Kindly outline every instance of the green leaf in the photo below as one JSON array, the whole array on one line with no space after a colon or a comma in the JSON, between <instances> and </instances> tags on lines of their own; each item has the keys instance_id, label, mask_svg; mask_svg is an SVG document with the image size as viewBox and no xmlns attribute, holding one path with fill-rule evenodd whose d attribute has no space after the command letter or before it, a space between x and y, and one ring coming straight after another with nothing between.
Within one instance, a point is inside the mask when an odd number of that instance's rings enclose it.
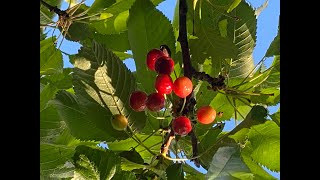
<instances>
[{"instance_id":1,"label":"green leaf","mask_svg":"<svg viewBox=\"0 0 320 180\"><path fill-rule=\"evenodd\" d=\"M159 130L161 127L165 127L169 126L170 121L171 123L172 118L171 114L169 110L167 110L163 115L163 111L157 112L159 113L155 112L148 111L147 114L146 126L144 128L142 132L146 134L150 134L154 132ZM157 116L160 115L160 117ZM163 118L164 117L166 118Z\"/></svg>"},{"instance_id":2,"label":"green leaf","mask_svg":"<svg viewBox=\"0 0 320 180\"><path fill-rule=\"evenodd\" d=\"M45 85L41 83L40 84L40 112L46 108L47 104L49 101L49 100L53 99L55 95L58 90L55 86L53 86L50 84Z\"/></svg>"},{"instance_id":3,"label":"green leaf","mask_svg":"<svg viewBox=\"0 0 320 180\"><path fill-rule=\"evenodd\" d=\"M217 71L212 73L214 75L218 74L218 73L221 69L221 65L223 60L227 58L231 58L235 59L236 57L237 49L236 47L230 39L229 37L221 37L219 30L215 30L211 28L207 27L201 26L195 35L199 38L195 39L191 39L189 40L190 44L190 52L192 56L192 60L193 64L197 62L198 63L202 64L206 58L210 58L212 62L211 63L214 68Z\"/></svg>"},{"instance_id":4,"label":"green leaf","mask_svg":"<svg viewBox=\"0 0 320 180\"><path fill-rule=\"evenodd\" d=\"M63 68L63 72L58 74L53 74L49 76L45 76L40 78L40 82L44 84L49 84L54 86L58 89L68 89L72 87L72 75L71 77L72 68Z\"/></svg>"},{"instance_id":5,"label":"green leaf","mask_svg":"<svg viewBox=\"0 0 320 180\"><path fill-rule=\"evenodd\" d=\"M227 27L228 23L227 19L226 19L219 21L219 24L218 24L221 37L227 37Z\"/></svg>"},{"instance_id":6,"label":"green leaf","mask_svg":"<svg viewBox=\"0 0 320 180\"><path fill-rule=\"evenodd\" d=\"M227 13L229 13L234 9L240 4L241 0L234 0L232 4L230 6L227 11Z\"/></svg>"},{"instance_id":7,"label":"green leaf","mask_svg":"<svg viewBox=\"0 0 320 180\"><path fill-rule=\"evenodd\" d=\"M52 144L46 144L42 143L41 145L40 143L40 175L52 177L61 176L59 177L64 176L69 177L73 176L74 165L72 164L71 159L74 153L74 147L70 147Z\"/></svg>"},{"instance_id":8,"label":"green leaf","mask_svg":"<svg viewBox=\"0 0 320 180\"><path fill-rule=\"evenodd\" d=\"M63 63L61 51L57 50L55 46L54 45L55 38L49 38L40 42L40 75L48 75L57 73L61 73L63 70Z\"/></svg>"},{"instance_id":9,"label":"green leaf","mask_svg":"<svg viewBox=\"0 0 320 180\"><path fill-rule=\"evenodd\" d=\"M275 57L271 66L271 67L264 71L257 71L252 77L248 78L244 81L241 80L241 78L232 79L229 84L231 84L233 85L229 85L241 91L247 91L245 92L251 91L255 88L257 87L261 88L276 87L276 88L280 87L280 58L279 56L275 56ZM242 82L240 83L236 83L240 81ZM236 84L237 85L234 85L232 84Z\"/></svg>"},{"instance_id":10,"label":"green leaf","mask_svg":"<svg viewBox=\"0 0 320 180\"><path fill-rule=\"evenodd\" d=\"M256 178L265 179L276 179L273 177L262 168L251 156L254 150L249 139L249 132L252 130L249 128L242 128L234 134L233 135L229 135L229 137L235 140L242 148L241 152L241 156L243 161L248 167L254 175ZM269 156L269 154L267 155L263 155L265 156ZM256 127L254 126L253 126L251 127Z\"/></svg>"},{"instance_id":11,"label":"green leaf","mask_svg":"<svg viewBox=\"0 0 320 180\"><path fill-rule=\"evenodd\" d=\"M113 14L113 15L118 14L127 10L129 10L135 1L136 0L117 0L117 2L108 8L103 11L104 13L108 13ZM164 0L151 0L154 5L156 6Z\"/></svg>"},{"instance_id":12,"label":"green leaf","mask_svg":"<svg viewBox=\"0 0 320 180\"><path fill-rule=\"evenodd\" d=\"M270 116L273 121L280 127L280 109L279 107L278 111Z\"/></svg>"},{"instance_id":13,"label":"green leaf","mask_svg":"<svg viewBox=\"0 0 320 180\"><path fill-rule=\"evenodd\" d=\"M64 120L70 130L72 135L82 140L112 141L116 139L123 139L128 138L128 135L122 131L118 131L113 129L111 123L112 113L107 109L102 107L96 103L93 103L82 100L81 101L74 95L65 91L61 91L57 96L56 99L50 102L57 108L60 118Z\"/></svg>"},{"instance_id":14,"label":"green leaf","mask_svg":"<svg viewBox=\"0 0 320 180\"><path fill-rule=\"evenodd\" d=\"M188 27L188 32L193 32L194 28L195 35L199 39L190 40L190 51L195 62L203 63L207 58L212 60L213 72L211 73L215 76L227 65L223 65L226 60L232 61L229 73L229 78L246 77L254 67L253 54L253 50L255 46L256 36L256 25L257 21L254 13L254 9L248 5L245 1L241 1L239 5L229 15L237 17L228 19L227 30L227 37L220 37L219 22L226 18L222 13L228 9L230 5L233 1L229 0L227 1L203 1L202 6L207 8L202 8L201 13L201 19L197 16L190 15L187 17L191 24L194 22L194 27ZM197 10L194 14L200 13ZM240 18L237 22L236 18ZM195 18L193 22L193 17Z\"/></svg>"},{"instance_id":15,"label":"green leaf","mask_svg":"<svg viewBox=\"0 0 320 180\"><path fill-rule=\"evenodd\" d=\"M117 0L117 2L112 5L108 8L103 11L103 13L109 13L115 15L125 11L129 10L132 5L135 1L136 0Z\"/></svg>"},{"instance_id":16,"label":"green leaf","mask_svg":"<svg viewBox=\"0 0 320 180\"><path fill-rule=\"evenodd\" d=\"M155 167L153 167L150 165L144 165L135 163L128 160L124 158L121 158L121 169L126 171L130 171L138 169L147 169L154 172L156 174L161 178L159 179L163 179L165 180L167 179L166 174L167 173L163 170L159 169Z\"/></svg>"},{"instance_id":17,"label":"green leaf","mask_svg":"<svg viewBox=\"0 0 320 180\"><path fill-rule=\"evenodd\" d=\"M56 109L55 109L52 105L47 107L40 112L40 142L44 142L51 143L55 141L56 139L60 134L66 127L66 126L65 122L61 119Z\"/></svg>"},{"instance_id":18,"label":"green leaf","mask_svg":"<svg viewBox=\"0 0 320 180\"><path fill-rule=\"evenodd\" d=\"M278 33L277 35L271 43L265 55L266 57L270 57L276 55L280 55L280 22L279 20Z\"/></svg>"},{"instance_id":19,"label":"green leaf","mask_svg":"<svg viewBox=\"0 0 320 180\"><path fill-rule=\"evenodd\" d=\"M112 115L121 114L127 117L130 126L135 130L142 130L145 125L146 117L143 112L136 112L131 109L129 105L129 99L130 95L136 88L136 82L134 77L132 74L122 61L109 50L103 47L101 44L94 42L92 49L87 47L82 47L75 59L74 78L74 88L77 96L81 97L89 101L100 104L101 107L111 112ZM111 121L112 116L106 117L105 121Z\"/></svg>"},{"instance_id":20,"label":"green leaf","mask_svg":"<svg viewBox=\"0 0 320 180\"><path fill-rule=\"evenodd\" d=\"M71 134L68 128L66 128L55 141L54 143L59 145L63 145L71 147L75 147L81 145L85 145L87 146L96 148L99 143L98 141L88 140L90 141L82 141L78 139L77 139L73 136Z\"/></svg>"},{"instance_id":21,"label":"green leaf","mask_svg":"<svg viewBox=\"0 0 320 180\"><path fill-rule=\"evenodd\" d=\"M154 92L154 80L157 74L152 71L148 70L146 63L146 58L147 54L151 49L160 47L160 45L165 44L169 47L173 54L175 54L175 40L172 27L170 21L148 0L136 0L132 6L129 12L128 27L128 34L130 45L132 49L134 59L137 71L137 76L138 80L142 85L146 93Z\"/></svg>"},{"instance_id":22,"label":"green leaf","mask_svg":"<svg viewBox=\"0 0 320 180\"><path fill-rule=\"evenodd\" d=\"M207 169L209 166L211 162L211 160L215 152L215 149L211 147L214 146L217 140L218 135L222 132L223 128L224 127L220 128L217 126L213 128L212 128L202 137L198 146L199 148L199 154L202 154L200 158L199 157L202 166L203 166ZM198 131L196 128L196 132L198 138ZM197 126L198 128L198 125Z\"/></svg>"},{"instance_id":23,"label":"green leaf","mask_svg":"<svg viewBox=\"0 0 320 180\"><path fill-rule=\"evenodd\" d=\"M143 145L144 145L148 148L154 153L152 154L148 151L141 145L137 146L138 144L137 142L132 139L132 138L120 141L109 143L108 144L109 149L115 151L127 151L132 149L133 147L139 153L144 160L145 163L150 163L151 159L153 158L153 154L157 154L159 153L162 142L162 137L160 136L155 136L155 135L148 138L148 135L144 135L136 134L136 135L139 139L139 140L143 141Z\"/></svg>"},{"instance_id":24,"label":"green leaf","mask_svg":"<svg viewBox=\"0 0 320 180\"><path fill-rule=\"evenodd\" d=\"M220 147L213 157L211 162L210 167L206 175L206 179L226 179L230 178L230 174L241 172L250 173L250 171L248 167L243 163L240 157L240 152L238 148L232 147Z\"/></svg>"},{"instance_id":25,"label":"green leaf","mask_svg":"<svg viewBox=\"0 0 320 180\"><path fill-rule=\"evenodd\" d=\"M88 12L88 14L91 14L101 12L109 7L115 3L116 3L116 0L95 0L91 6Z\"/></svg>"},{"instance_id":26,"label":"green leaf","mask_svg":"<svg viewBox=\"0 0 320 180\"><path fill-rule=\"evenodd\" d=\"M232 178L235 178L241 180L254 180L255 178L254 174L253 173L243 172L234 172L236 173L232 173L230 174Z\"/></svg>"},{"instance_id":27,"label":"green leaf","mask_svg":"<svg viewBox=\"0 0 320 180\"><path fill-rule=\"evenodd\" d=\"M274 56L273 62L272 62L271 66L272 68L270 74L267 79L263 82L260 84L261 88L266 88L271 87L280 88L280 56Z\"/></svg>"},{"instance_id":28,"label":"green leaf","mask_svg":"<svg viewBox=\"0 0 320 180\"><path fill-rule=\"evenodd\" d=\"M202 173L197 170L193 167L191 167L188 163L184 163L186 164L183 164L183 170L186 174L185 179L189 179L191 180L195 179L196 180L201 180L205 179L205 174Z\"/></svg>"},{"instance_id":29,"label":"green leaf","mask_svg":"<svg viewBox=\"0 0 320 180\"><path fill-rule=\"evenodd\" d=\"M166 171L167 177L168 180L183 180L184 178L184 174L183 167L182 163L176 163L174 164L173 164L167 167Z\"/></svg>"},{"instance_id":30,"label":"green leaf","mask_svg":"<svg viewBox=\"0 0 320 180\"><path fill-rule=\"evenodd\" d=\"M64 178L73 176L74 166L71 159L75 151L76 146L83 144L90 146L96 146L98 142L84 142L74 138L66 128L54 141L48 142L40 142L40 175L47 176L54 178Z\"/></svg>"},{"instance_id":31,"label":"green leaf","mask_svg":"<svg viewBox=\"0 0 320 180\"><path fill-rule=\"evenodd\" d=\"M136 180L136 177L134 173L129 171L120 171L122 172L118 172L113 176L112 180Z\"/></svg>"},{"instance_id":32,"label":"green leaf","mask_svg":"<svg viewBox=\"0 0 320 180\"><path fill-rule=\"evenodd\" d=\"M88 24L77 22L73 22L70 26L67 32L68 32L65 37L66 39L70 41L74 41L78 42L79 41L84 40L89 37L93 34ZM64 36L64 33L63 34Z\"/></svg>"},{"instance_id":33,"label":"green leaf","mask_svg":"<svg viewBox=\"0 0 320 180\"><path fill-rule=\"evenodd\" d=\"M93 22L91 26L95 27L98 32L102 34L116 34L123 31L127 30L127 21L129 14L129 10L135 1L136 0L118 0L118 1L106 9L102 11L101 17L105 16L108 17L104 20L97 22ZM152 2L155 6L164 0L152 0Z\"/></svg>"},{"instance_id":34,"label":"green leaf","mask_svg":"<svg viewBox=\"0 0 320 180\"><path fill-rule=\"evenodd\" d=\"M263 124L257 125L256 126L252 126L248 134L248 138L252 145L253 151L251 155L254 161L255 161L262 165L266 166L270 170L279 172L280 170L280 129L278 125L274 122L272 121L267 121Z\"/></svg>"},{"instance_id":35,"label":"green leaf","mask_svg":"<svg viewBox=\"0 0 320 180\"><path fill-rule=\"evenodd\" d=\"M78 179L80 177L86 179L98 179L96 180L105 179L110 179L115 175L116 171L120 171L120 157L115 154L114 152L107 150L92 149L92 148L85 146L78 146L76 149L76 153L74 154L73 161L74 159L76 169L75 170L78 175Z\"/></svg>"},{"instance_id":36,"label":"green leaf","mask_svg":"<svg viewBox=\"0 0 320 180\"><path fill-rule=\"evenodd\" d=\"M125 52L113 51L113 52L119 59L123 61L124 60L131 58L133 58L133 56L132 55Z\"/></svg>"},{"instance_id":37,"label":"green leaf","mask_svg":"<svg viewBox=\"0 0 320 180\"><path fill-rule=\"evenodd\" d=\"M97 30L98 33L106 35L107 34L116 34L127 30L127 20L129 15L129 11L128 10L114 15L113 16L106 19L95 22L92 22L91 25L93 27Z\"/></svg>"},{"instance_id":38,"label":"green leaf","mask_svg":"<svg viewBox=\"0 0 320 180\"><path fill-rule=\"evenodd\" d=\"M221 117L216 117L215 122L218 122L226 120L230 120L231 118L235 118L235 112L237 112L237 120L243 120L249 112L251 108L248 106L243 102L242 101L248 101L245 99L241 99L243 100L241 101L236 97L234 97L235 99L235 103L234 105L233 98L233 97L227 96L224 94L218 93L210 103L210 106L214 108L218 114L219 111L223 113ZM237 111L235 109L236 107ZM239 113L240 111L240 115Z\"/></svg>"},{"instance_id":39,"label":"green leaf","mask_svg":"<svg viewBox=\"0 0 320 180\"><path fill-rule=\"evenodd\" d=\"M41 4L40 9L40 24L45 25L50 23L53 22L52 19L56 14L53 12L49 11L49 9L41 3L39 4ZM52 6L57 6L59 8L61 7L62 1L63 0L45 0L46 3Z\"/></svg>"},{"instance_id":40,"label":"green leaf","mask_svg":"<svg viewBox=\"0 0 320 180\"><path fill-rule=\"evenodd\" d=\"M252 150L252 148L250 142L247 142L245 148L242 149L241 153L241 157L243 161L251 171L254 175L256 179L274 180L277 179L271 175L267 172L259 165L255 162L253 160L251 156Z\"/></svg>"},{"instance_id":41,"label":"green leaf","mask_svg":"<svg viewBox=\"0 0 320 180\"><path fill-rule=\"evenodd\" d=\"M257 20L252 7L245 1L241 1L241 2L235 10L236 16L240 18L240 21L231 21L228 25L228 34L234 34L234 38L233 41L237 48L237 57L233 60L229 76L230 78L245 77L249 74L254 67L253 50L256 44L256 38Z\"/></svg>"},{"instance_id":42,"label":"green leaf","mask_svg":"<svg viewBox=\"0 0 320 180\"><path fill-rule=\"evenodd\" d=\"M124 51L129 50L131 49L128 38L128 33L129 32L126 31L116 34L103 35L97 33L93 36L96 41L100 43L105 45L106 48L118 51Z\"/></svg>"},{"instance_id":43,"label":"green leaf","mask_svg":"<svg viewBox=\"0 0 320 180\"><path fill-rule=\"evenodd\" d=\"M127 159L128 160L132 162L138 163L139 164L143 164L144 162L143 158L140 155L136 150L133 149L129 151L123 151L119 153L119 157L120 156Z\"/></svg>"},{"instance_id":44,"label":"green leaf","mask_svg":"<svg viewBox=\"0 0 320 180\"><path fill-rule=\"evenodd\" d=\"M208 167L211 162L211 160L213 156L220 147L227 146L235 146L237 145L235 140L233 139L234 137L230 138L229 136L235 134L241 130L245 128L250 128L251 126L264 123L266 121L267 111L263 106L254 106L243 121L238 125L231 131L228 133L224 133L220 131L221 133L217 135L218 139L214 138L215 134L212 139L211 137L210 139L210 134L206 135L207 137L208 138L203 138L200 140L208 143L201 143L200 141L200 146L204 146L204 148L199 148L199 150L203 149L204 151L200 154L201 156L201 164L205 169L208 169ZM202 158L205 155L206 158ZM244 136L240 135L242 136L240 137L246 137ZM217 130L219 130L218 128L217 126ZM237 135L234 136L236 137Z\"/></svg>"},{"instance_id":45,"label":"green leaf","mask_svg":"<svg viewBox=\"0 0 320 180\"><path fill-rule=\"evenodd\" d=\"M208 82L204 81L200 81L196 86L194 89L194 91L196 95L196 102L197 100L196 108L198 109L203 106L209 105L212 100L218 95L218 93L214 91L208 89L207 87L210 86Z\"/></svg>"},{"instance_id":46,"label":"green leaf","mask_svg":"<svg viewBox=\"0 0 320 180\"><path fill-rule=\"evenodd\" d=\"M138 163L136 163L126 159L127 158L121 158L121 169L125 171L131 171L137 169L142 169L146 167L146 165Z\"/></svg>"},{"instance_id":47,"label":"green leaf","mask_svg":"<svg viewBox=\"0 0 320 180\"><path fill-rule=\"evenodd\" d=\"M241 129L236 133L232 135L229 135L229 138L231 138L235 140L235 142L240 143L242 143L247 137L247 133L248 135L249 130L248 128L245 128Z\"/></svg>"},{"instance_id":48,"label":"green leaf","mask_svg":"<svg viewBox=\"0 0 320 180\"><path fill-rule=\"evenodd\" d=\"M280 89L274 88L268 88L264 89L260 89L262 90L256 92L256 93L260 93L263 95L257 96L251 96L251 102L257 104L264 104L269 106L273 106L279 103L280 101ZM274 95L271 95L272 94Z\"/></svg>"}]
</instances>

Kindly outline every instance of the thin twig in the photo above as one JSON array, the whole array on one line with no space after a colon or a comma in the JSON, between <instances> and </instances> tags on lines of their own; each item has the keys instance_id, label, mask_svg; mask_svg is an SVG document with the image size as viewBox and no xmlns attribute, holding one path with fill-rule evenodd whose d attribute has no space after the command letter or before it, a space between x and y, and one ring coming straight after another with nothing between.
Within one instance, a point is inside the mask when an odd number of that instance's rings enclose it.
<instances>
[{"instance_id":1,"label":"thin twig","mask_svg":"<svg viewBox=\"0 0 320 180\"><path fill-rule=\"evenodd\" d=\"M171 130L169 134L167 136L164 142L164 144L162 144L161 149L161 154L162 156L166 156L167 152L168 152L169 148L170 145L172 140L175 138L174 131Z\"/></svg>"}]
</instances>

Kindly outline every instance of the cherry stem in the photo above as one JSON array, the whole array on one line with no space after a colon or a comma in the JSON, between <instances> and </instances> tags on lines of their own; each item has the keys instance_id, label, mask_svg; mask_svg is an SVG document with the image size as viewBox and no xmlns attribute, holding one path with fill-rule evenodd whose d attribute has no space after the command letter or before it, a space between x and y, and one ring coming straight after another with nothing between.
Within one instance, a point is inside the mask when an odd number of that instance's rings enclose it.
<instances>
[{"instance_id":1,"label":"cherry stem","mask_svg":"<svg viewBox=\"0 0 320 180\"><path fill-rule=\"evenodd\" d=\"M187 97L183 98L183 104L180 110L179 114L181 114L185 106L186 102L186 98Z\"/></svg>"},{"instance_id":2,"label":"cherry stem","mask_svg":"<svg viewBox=\"0 0 320 180\"><path fill-rule=\"evenodd\" d=\"M174 132L172 129L169 134L167 136L164 142L161 147L161 155L165 157L166 157L166 155L169 149L169 147L172 141L175 137Z\"/></svg>"},{"instance_id":3,"label":"cherry stem","mask_svg":"<svg viewBox=\"0 0 320 180\"><path fill-rule=\"evenodd\" d=\"M137 142L138 144L139 145L140 145L146 149L147 151L153 155L157 155L155 153L151 151L148 147L146 147L143 143L134 133L130 126L126 126L128 127L126 129L130 132L124 131L130 136L131 133L131 138Z\"/></svg>"},{"instance_id":4,"label":"cherry stem","mask_svg":"<svg viewBox=\"0 0 320 180\"><path fill-rule=\"evenodd\" d=\"M156 131L154 129L153 132L143 140L140 142L143 143L144 142L152 136L160 130ZM133 149L137 148L140 144L137 144Z\"/></svg>"}]
</instances>

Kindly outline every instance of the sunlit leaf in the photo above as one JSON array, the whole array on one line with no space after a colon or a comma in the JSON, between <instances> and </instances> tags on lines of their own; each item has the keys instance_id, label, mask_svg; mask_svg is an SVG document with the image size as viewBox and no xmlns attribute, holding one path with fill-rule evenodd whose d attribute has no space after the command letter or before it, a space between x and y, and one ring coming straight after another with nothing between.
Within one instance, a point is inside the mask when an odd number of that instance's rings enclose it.
<instances>
[{"instance_id":1,"label":"sunlit leaf","mask_svg":"<svg viewBox=\"0 0 320 180\"><path fill-rule=\"evenodd\" d=\"M142 85L146 93L154 92L154 80L156 76L155 72L148 70L146 63L146 58L147 54L151 49L160 47L160 45L165 44L169 47L173 55L175 52L175 41L172 27L169 20L158 10L155 7L149 0L136 0L130 9L130 13L128 21L128 34L130 45L131 46L137 70L137 76L138 80Z\"/></svg>"}]
</instances>

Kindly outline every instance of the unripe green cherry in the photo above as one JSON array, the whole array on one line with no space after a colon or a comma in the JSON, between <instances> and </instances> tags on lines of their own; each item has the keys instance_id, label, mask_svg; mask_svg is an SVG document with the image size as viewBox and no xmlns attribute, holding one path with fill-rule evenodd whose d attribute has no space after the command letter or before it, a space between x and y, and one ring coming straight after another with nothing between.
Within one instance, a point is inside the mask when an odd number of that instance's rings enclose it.
<instances>
[{"instance_id":1,"label":"unripe green cherry","mask_svg":"<svg viewBox=\"0 0 320 180\"><path fill-rule=\"evenodd\" d=\"M111 124L114 129L120 131L124 130L127 126L128 125L128 121L126 117L120 114L116 114L118 115L114 115L111 121Z\"/></svg>"}]
</instances>

